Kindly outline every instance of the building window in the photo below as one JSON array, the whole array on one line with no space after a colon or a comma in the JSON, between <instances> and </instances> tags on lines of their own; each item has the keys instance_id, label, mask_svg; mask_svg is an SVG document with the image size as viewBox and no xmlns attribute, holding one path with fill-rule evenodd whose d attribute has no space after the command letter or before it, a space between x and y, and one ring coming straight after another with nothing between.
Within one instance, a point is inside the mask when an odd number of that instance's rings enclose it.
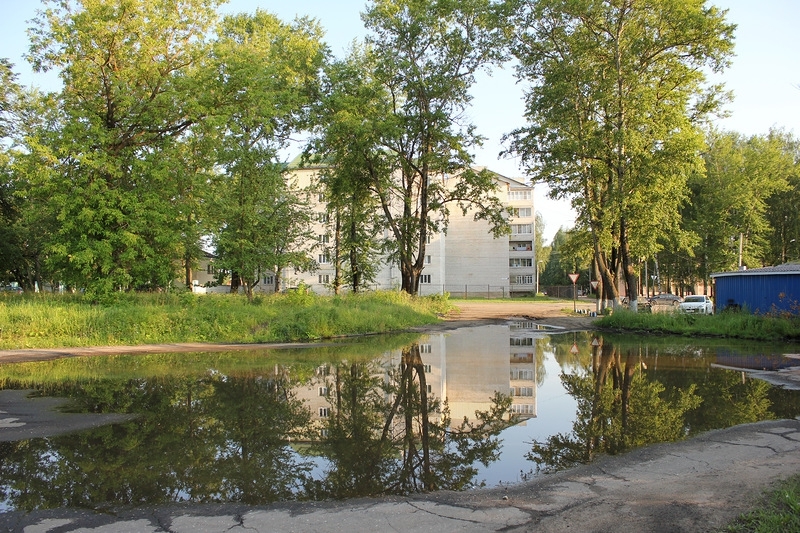
<instances>
[{"instance_id":1,"label":"building window","mask_svg":"<svg viewBox=\"0 0 800 533\"><path fill-rule=\"evenodd\" d=\"M322 223L328 223L329 221L329 214L325 212L322 212L317 214L317 220Z\"/></svg>"},{"instance_id":2,"label":"building window","mask_svg":"<svg viewBox=\"0 0 800 533\"><path fill-rule=\"evenodd\" d=\"M511 268L515 268L532 267L532 258L511 258L509 261L509 265Z\"/></svg>"},{"instance_id":3,"label":"building window","mask_svg":"<svg viewBox=\"0 0 800 533\"><path fill-rule=\"evenodd\" d=\"M427 373L431 373L432 369L432 366L429 364L423 365L424 367L424 372Z\"/></svg>"},{"instance_id":4,"label":"building window","mask_svg":"<svg viewBox=\"0 0 800 533\"><path fill-rule=\"evenodd\" d=\"M431 264L432 258L431 260L431 255L426 255L425 260L425 264Z\"/></svg>"},{"instance_id":5,"label":"building window","mask_svg":"<svg viewBox=\"0 0 800 533\"><path fill-rule=\"evenodd\" d=\"M508 196L510 201L530 200L532 196L530 188L523 190L513 190L509 191L509 195Z\"/></svg>"},{"instance_id":6,"label":"building window","mask_svg":"<svg viewBox=\"0 0 800 533\"><path fill-rule=\"evenodd\" d=\"M430 284L431 282L431 276L429 273L428 275L422 274L424 275L420 275L420 283L423 284Z\"/></svg>"},{"instance_id":7,"label":"building window","mask_svg":"<svg viewBox=\"0 0 800 533\"><path fill-rule=\"evenodd\" d=\"M329 254L325 253L323 254L319 254L318 257L318 263L322 264L326 264L330 263L330 259Z\"/></svg>"},{"instance_id":8,"label":"building window","mask_svg":"<svg viewBox=\"0 0 800 533\"><path fill-rule=\"evenodd\" d=\"M528 369L526 370L517 369L511 371L510 375L510 379L515 380L527 380L529 381L534 379L533 374L534 374L533 370Z\"/></svg>"},{"instance_id":9,"label":"building window","mask_svg":"<svg viewBox=\"0 0 800 533\"><path fill-rule=\"evenodd\" d=\"M532 212L531 208L514 208L512 209L512 213L515 218L530 218Z\"/></svg>"},{"instance_id":10,"label":"building window","mask_svg":"<svg viewBox=\"0 0 800 533\"><path fill-rule=\"evenodd\" d=\"M322 234L318 235L318 241L323 244L328 244L329 242L329 235L325 234Z\"/></svg>"},{"instance_id":11,"label":"building window","mask_svg":"<svg viewBox=\"0 0 800 533\"><path fill-rule=\"evenodd\" d=\"M512 277L512 283L521 285L528 284L534 284L534 275L519 275Z\"/></svg>"},{"instance_id":12,"label":"building window","mask_svg":"<svg viewBox=\"0 0 800 533\"><path fill-rule=\"evenodd\" d=\"M209 263L207 266L207 274L211 275L215 275L216 273L216 269L212 263Z\"/></svg>"},{"instance_id":13,"label":"building window","mask_svg":"<svg viewBox=\"0 0 800 533\"><path fill-rule=\"evenodd\" d=\"M323 202L325 201L325 197L324 193L320 193L322 192L318 193L318 200L319 202Z\"/></svg>"},{"instance_id":14,"label":"building window","mask_svg":"<svg viewBox=\"0 0 800 533\"><path fill-rule=\"evenodd\" d=\"M273 285L274 283L274 276L272 275L265 275L263 279L263 283L266 285Z\"/></svg>"},{"instance_id":15,"label":"building window","mask_svg":"<svg viewBox=\"0 0 800 533\"><path fill-rule=\"evenodd\" d=\"M320 386L318 390L319 396L327 396L328 394L328 388L323 386Z\"/></svg>"},{"instance_id":16,"label":"building window","mask_svg":"<svg viewBox=\"0 0 800 533\"><path fill-rule=\"evenodd\" d=\"M327 407L320 407L318 412L320 417L325 418L327 418L329 415L329 408Z\"/></svg>"},{"instance_id":17,"label":"building window","mask_svg":"<svg viewBox=\"0 0 800 533\"><path fill-rule=\"evenodd\" d=\"M530 397L534 396L532 387L512 387L510 391L512 396L523 396Z\"/></svg>"},{"instance_id":18,"label":"building window","mask_svg":"<svg viewBox=\"0 0 800 533\"><path fill-rule=\"evenodd\" d=\"M322 275L322 274L318 276L319 281L319 284L328 284L330 281L330 274L326 274Z\"/></svg>"},{"instance_id":19,"label":"building window","mask_svg":"<svg viewBox=\"0 0 800 533\"><path fill-rule=\"evenodd\" d=\"M532 224L512 224L511 227L512 234L532 234Z\"/></svg>"},{"instance_id":20,"label":"building window","mask_svg":"<svg viewBox=\"0 0 800 533\"><path fill-rule=\"evenodd\" d=\"M426 354L432 353L432 345L430 344L421 344L420 346L419 344L420 353L428 353Z\"/></svg>"},{"instance_id":21,"label":"building window","mask_svg":"<svg viewBox=\"0 0 800 533\"><path fill-rule=\"evenodd\" d=\"M530 404L512 404L511 411L516 414L535 414L534 406Z\"/></svg>"},{"instance_id":22,"label":"building window","mask_svg":"<svg viewBox=\"0 0 800 533\"><path fill-rule=\"evenodd\" d=\"M428 384L427 387L427 392L428 394L432 394L432 385Z\"/></svg>"},{"instance_id":23,"label":"building window","mask_svg":"<svg viewBox=\"0 0 800 533\"><path fill-rule=\"evenodd\" d=\"M511 337L510 340L510 346L533 346L533 339L529 337L519 338L515 338Z\"/></svg>"}]
</instances>

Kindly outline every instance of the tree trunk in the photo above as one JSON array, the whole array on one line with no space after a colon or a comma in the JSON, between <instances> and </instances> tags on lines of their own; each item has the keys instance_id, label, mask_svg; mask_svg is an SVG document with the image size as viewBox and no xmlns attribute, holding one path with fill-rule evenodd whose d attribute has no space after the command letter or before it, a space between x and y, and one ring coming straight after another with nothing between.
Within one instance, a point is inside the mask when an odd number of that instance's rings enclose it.
<instances>
[{"instance_id":1,"label":"tree trunk","mask_svg":"<svg viewBox=\"0 0 800 533\"><path fill-rule=\"evenodd\" d=\"M630 248L627 235L627 228L626 219L623 217L620 222L620 250L623 270L627 291L627 295L629 299L630 310L633 312L638 312L638 277L632 263L630 255Z\"/></svg>"},{"instance_id":2,"label":"tree trunk","mask_svg":"<svg viewBox=\"0 0 800 533\"><path fill-rule=\"evenodd\" d=\"M341 251L341 210L336 207L335 218L334 243L334 266L335 270L334 274L333 287L334 294L338 295L340 293L342 270Z\"/></svg>"},{"instance_id":3,"label":"tree trunk","mask_svg":"<svg viewBox=\"0 0 800 533\"><path fill-rule=\"evenodd\" d=\"M231 281L230 294L234 294L238 293L239 286L241 285L241 280L238 272L234 271L231 274Z\"/></svg>"}]
</instances>

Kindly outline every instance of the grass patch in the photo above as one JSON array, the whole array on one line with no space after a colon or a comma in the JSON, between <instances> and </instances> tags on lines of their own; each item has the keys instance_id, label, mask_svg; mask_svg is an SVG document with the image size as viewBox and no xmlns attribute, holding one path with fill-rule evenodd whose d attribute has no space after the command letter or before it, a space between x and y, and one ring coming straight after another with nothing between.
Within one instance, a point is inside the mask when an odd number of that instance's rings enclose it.
<instances>
[{"instance_id":1,"label":"grass patch","mask_svg":"<svg viewBox=\"0 0 800 533\"><path fill-rule=\"evenodd\" d=\"M356 334L384 333L437 322L451 306L445 297L413 297L398 292L377 292L329 297L300 293L279 294L254 298L253 303L238 295L155 294L122 294L99 305L77 295L61 295L43 294L0 299L0 349L40 348L190 342L228 342L247 343L304 341Z\"/></svg>"},{"instance_id":2,"label":"grass patch","mask_svg":"<svg viewBox=\"0 0 800 533\"><path fill-rule=\"evenodd\" d=\"M795 476L779 484L778 488L769 493L764 499L762 506L755 510L741 516L732 524L722 531L730 533L777 533L800 532L800 476Z\"/></svg>"},{"instance_id":3,"label":"grass patch","mask_svg":"<svg viewBox=\"0 0 800 533\"><path fill-rule=\"evenodd\" d=\"M601 317L595 323L598 328L617 330L639 331L690 336L713 336L768 341L785 341L800 340L800 317L775 317L745 313L722 313L714 315L702 315L679 313L635 313L625 310L617 310L612 314Z\"/></svg>"}]
</instances>

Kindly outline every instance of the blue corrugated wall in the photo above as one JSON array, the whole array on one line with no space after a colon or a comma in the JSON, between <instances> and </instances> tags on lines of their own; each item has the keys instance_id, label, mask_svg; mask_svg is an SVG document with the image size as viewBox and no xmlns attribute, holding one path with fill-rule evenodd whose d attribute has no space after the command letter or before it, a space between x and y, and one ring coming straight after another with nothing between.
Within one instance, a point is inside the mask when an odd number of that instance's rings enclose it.
<instances>
[{"instance_id":1,"label":"blue corrugated wall","mask_svg":"<svg viewBox=\"0 0 800 533\"><path fill-rule=\"evenodd\" d=\"M768 313L773 311L786 312L800 314L800 274L775 274L769 275L747 274L715 277L716 291L716 308L720 311L732 304L747 308L751 313Z\"/></svg>"}]
</instances>

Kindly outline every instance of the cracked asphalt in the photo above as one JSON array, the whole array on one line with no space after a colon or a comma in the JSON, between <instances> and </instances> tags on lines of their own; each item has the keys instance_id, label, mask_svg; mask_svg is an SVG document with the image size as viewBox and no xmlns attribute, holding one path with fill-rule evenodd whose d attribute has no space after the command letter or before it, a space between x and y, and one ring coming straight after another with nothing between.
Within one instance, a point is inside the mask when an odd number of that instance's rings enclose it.
<instances>
[{"instance_id":1,"label":"cracked asphalt","mask_svg":"<svg viewBox=\"0 0 800 533\"><path fill-rule=\"evenodd\" d=\"M197 504L146 508L106 509L100 511L65 509L0 514L0 528L28 533L51 532L223 532L238 531L269 532L320 532L343 533L388 531L419 532L603 532L636 531L661 533L715 531L758 503L760 495L777 481L800 472L800 420L783 420L744 425L708 433L677 443L649 446L623 455L601 458L594 463L511 486L457 493L442 492L404 497L350 500L339 502L295 502L261 506Z\"/></svg>"}]
</instances>

